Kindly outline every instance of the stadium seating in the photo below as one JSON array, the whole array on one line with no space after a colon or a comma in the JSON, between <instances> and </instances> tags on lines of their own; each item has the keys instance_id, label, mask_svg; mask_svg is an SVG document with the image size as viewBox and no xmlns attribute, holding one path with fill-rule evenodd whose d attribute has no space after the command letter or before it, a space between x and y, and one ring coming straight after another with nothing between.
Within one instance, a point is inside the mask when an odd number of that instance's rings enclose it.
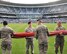
<instances>
[{"instance_id":1,"label":"stadium seating","mask_svg":"<svg viewBox=\"0 0 67 54\"><path fill-rule=\"evenodd\" d=\"M45 22L57 22L57 20L61 20L62 22L67 22L67 19L66 18L67 17L67 14L66 14L66 17L61 17L61 18L59 18L59 15L64 16L66 12L67 13L67 7L66 8L67 4L63 4L64 5L48 6L48 7L45 7L45 6L44 7L13 7L13 6L10 6L8 5L8 6L3 5L3 6L2 5L0 6L0 22L4 20L7 20L8 22L12 22L13 21L13 22L21 22L21 19L23 22L28 22L30 18L33 22L36 22L34 20L37 20L38 18L43 18L44 19L43 21ZM5 14L9 14L9 15L5 15ZM15 15L15 16L11 16L11 15ZM63 14L61 14L62 12ZM15 18L16 20L14 20ZM11 20L13 20L11 21ZM60 14L59 13L60 13ZM1 15L2 14L2 15ZM3 14L4 14L4 15ZM53 15L54 14L54 15ZM2 15L3 15L3 16ZM4 16L5 15L5 16ZM3 18L3 19L2 19Z\"/></svg>"}]
</instances>

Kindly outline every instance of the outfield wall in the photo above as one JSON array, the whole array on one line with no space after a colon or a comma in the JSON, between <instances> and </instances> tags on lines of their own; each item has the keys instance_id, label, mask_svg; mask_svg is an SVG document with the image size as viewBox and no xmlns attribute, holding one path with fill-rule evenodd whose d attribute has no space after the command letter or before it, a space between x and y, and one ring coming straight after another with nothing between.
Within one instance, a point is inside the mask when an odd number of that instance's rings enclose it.
<instances>
[{"instance_id":1,"label":"outfield wall","mask_svg":"<svg viewBox=\"0 0 67 54\"><path fill-rule=\"evenodd\" d=\"M37 19L28 19L16 18L0 18L0 23L4 21L5 20L9 22L10 23L26 23L30 21L33 21L31 22L36 23ZM64 23L67 23L67 18L44 18L46 19L42 19L43 23L54 23L58 21L60 21Z\"/></svg>"}]
</instances>

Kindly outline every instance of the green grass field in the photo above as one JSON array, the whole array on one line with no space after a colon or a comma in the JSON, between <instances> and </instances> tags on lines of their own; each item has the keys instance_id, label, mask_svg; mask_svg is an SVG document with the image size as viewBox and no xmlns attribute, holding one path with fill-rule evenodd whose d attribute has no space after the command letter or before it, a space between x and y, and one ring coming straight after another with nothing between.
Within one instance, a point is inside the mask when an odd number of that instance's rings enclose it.
<instances>
[{"instance_id":1,"label":"green grass field","mask_svg":"<svg viewBox=\"0 0 67 54\"><path fill-rule=\"evenodd\" d=\"M26 42L24 38L19 38L21 39L12 39L12 54L25 54L26 48L25 46ZM28 25L24 23L20 24L22 23L18 24L14 24L16 23L12 24L9 24L9 26L13 28L15 32L24 32L24 31L27 26ZM55 54L54 49L54 45L55 37L49 37L48 40L49 41L48 52L47 54ZM38 39L37 41L34 37L34 54L39 54L38 43ZM44 24L48 27L49 31L51 31L55 30L56 24L54 23L50 23L46 24L48 23ZM63 54L67 54L67 51L66 53L67 49L67 37L65 35L65 42ZM63 25L67 30L67 24L65 23ZM37 24L33 24L33 27L36 27ZM1 46L0 49L0 54L2 54L1 51ZM2 27L1 23L0 26L1 27ZM1 42L1 39L0 41ZM2 43L0 43L0 44L1 44ZM60 53L59 52L59 54L60 54Z\"/></svg>"}]
</instances>

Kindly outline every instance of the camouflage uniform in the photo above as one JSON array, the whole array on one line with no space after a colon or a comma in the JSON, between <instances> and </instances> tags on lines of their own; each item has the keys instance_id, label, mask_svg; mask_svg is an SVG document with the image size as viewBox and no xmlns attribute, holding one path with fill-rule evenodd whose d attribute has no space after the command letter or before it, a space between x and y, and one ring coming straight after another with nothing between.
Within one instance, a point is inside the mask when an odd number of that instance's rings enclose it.
<instances>
[{"instance_id":1,"label":"camouflage uniform","mask_svg":"<svg viewBox=\"0 0 67 54\"><path fill-rule=\"evenodd\" d=\"M48 35L47 34L48 30L46 26L42 25L38 25L37 29L36 30L36 37L38 40L39 45L39 49L40 53L38 54L47 54L48 44Z\"/></svg>"},{"instance_id":2,"label":"camouflage uniform","mask_svg":"<svg viewBox=\"0 0 67 54\"><path fill-rule=\"evenodd\" d=\"M26 54L29 54L29 49L31 46L31 54L35 53L34 52L34 48L33 50L34 46L33 41L33 37L26 37ZM25 32L34 32L34 28L26 28Z\"/></svg>"},{"instance_id":3,"label":"camouflage uniform","mask_svg":"<svg viewBox=\"0 0 67 54\"><path fill-rule=\"evenodd\" d=\"M8 51L8 54L11 54L11 46L12 48L11 43L11 35L13 34L13 30L9 27L7 26L5 26L0 29L1 40L2 38L1 46L2 50L2 54L5 54L6 50Z\"/></svg>"},{"instance_id":4,"label":"camouflage uniform","mask_svg":"<svg viewBox=\"0 0 67 54\"><path fill-rule=\"evenodd\" d=\"M56 37L55 42L55 50L56 54L57 54L58 50L59 46L60 48L60 52L62 53L63 52L64 40L64 35L59 35L59 33ZM61 26L62 27L57 27L56 30L65 30L65 28Z\"/></svg>"}]
</instances>

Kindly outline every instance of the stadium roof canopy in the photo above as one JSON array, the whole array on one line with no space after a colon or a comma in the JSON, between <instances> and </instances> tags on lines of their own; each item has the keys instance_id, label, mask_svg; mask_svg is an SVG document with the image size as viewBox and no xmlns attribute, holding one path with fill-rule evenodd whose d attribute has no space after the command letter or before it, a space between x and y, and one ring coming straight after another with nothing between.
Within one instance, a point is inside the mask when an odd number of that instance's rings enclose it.
<instances>
[{"instance_id":1,"label":"stadium roof canopy","mask_svg":"<svg viewBox=\"0 0 67 54\"><path fill-rule=\"evenodd\" d=\"M11 0L2 0L0 1L0 5L9 5L10 6L11 5L11 6L49 6L49 5L64 4L64 3L67 3L67 0L55 0L53 1L53 0L48 0L46 1L46 0L40 0L44 2L37 3L37 2L34 3L24 3L22 2L22 3L19 3L15 1L18 1L18 0L14 0L14 2L11 2ZM39 0L35 0L35 1L39 1ZM21 0L19 0L20 2ZM28 2L28 0L26 0ZM32 1L32 0L29 1ZM23 1L23 0L22 0ZM33 0L34 1L34 0Z\"/></svg>"},{"instance_id":2,"label":"stadium roof canopy","mask_svg":"<svg viewBox=\"0 0 67 54\"><path fill-rule=\"evenodd\" d=\"M59 1L60 0L2 0L5 1L14 3L25 4L35 4L46 3Z\"/></svg>"}]
</instances>

